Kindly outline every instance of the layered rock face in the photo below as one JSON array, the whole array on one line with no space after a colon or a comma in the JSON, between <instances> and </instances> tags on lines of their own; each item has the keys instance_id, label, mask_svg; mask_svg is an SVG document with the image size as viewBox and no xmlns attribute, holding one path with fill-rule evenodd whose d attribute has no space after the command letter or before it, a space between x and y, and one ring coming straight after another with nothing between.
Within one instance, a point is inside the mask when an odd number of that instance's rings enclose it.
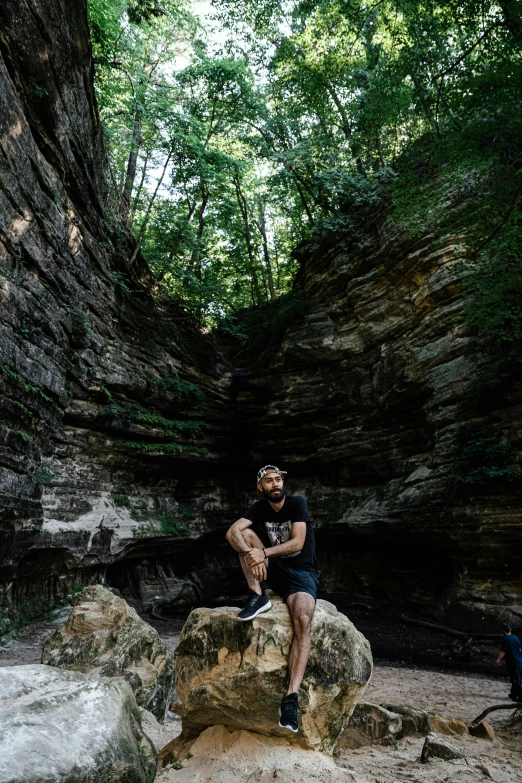
<instances>
[{"instance_id":1,"label":"layered rock face","mask_svg":"<svg viewBox=\"0 0 522 783\"><path fill-rule=\"evenodd\" d=\"M190 539L213 529L230 513L231 479L220 479L229 445L226 403L230 379L212 339L201 334L185 313L168 304L155 304L147 292L151 283L142 259L129 268L132 246L128 233L117 223L114 196L105 183L105 155L93 92L92 63L85 5L43 0L6 0L0 9L0 266L0 375L3 411L0 421L0 602L3 631L16 622L16 612L31 616L64 597L73 586L106 579L107 567L127 557L126 565L113 577L147 598L160 593L191 603L206 587L175 576L169 564L178 552L191 548ZM218 426L220 438L209 434L208 425ZM157 551L164 557L158 567Z\"/></svg>"},{"instance_id":2,"label":"layered rock face","mask_svg":"<svg viewBox=\"0 0 522 783\"><path fill-rule=\"evenodd\" d=\"M176 653L176 688L181 700L181 712L184 730L200 730L215 724L289 739L290 731L278 728L278 710L282 696L286 693L288 652L294 635L290 615L285 603L274 596L272 609L246 624L236 620L237 608L197 609L191 613L184 627ZM319 600L313 620L310 657L300 693L301 720L295 742L305 747L331 752L371 676L372 658L369 644L346 617L328 602Z\"/></svg>"},{"instance_id":3,"label":"layered rock face","mask_svg":"<svg viewBox=\"0 0 522 783\"><path fill-rule=\"evenodd\" d=\"M498 345L465 327L461 287L463 249L451 238L408 239L389 221L366 246L350 250L323 247L304 258L297 288L303 296L303 315L289 327L279 350L271 352L270 366L244 374L242 394L250 406L248 422L258 462L270 460L289 470L289 488L306 496L312 516L320 529L317 535L323 590L335 595L362 594L429 613L440 622L470 630L498 632L499 619L510 618L516 626L522 616L522 591L519 577L521 505L520 485L521 413L520 361L514 348Z\"/></svg>"},{"instance_id":4,"label":"layered rock face","mask_svg":"<svg viewBox=\"0 0 522 783\"><path fill-rule=\"evenodd\" d=\"M5 783L39 783L44 780L53 783L68 781L76 783L90 783L94 780L104 783L153 783L156 772L156 753L151 742L142 730L140 714L130 686L123 682L89 682L83 674L62 671L42 665L28 665L0 669L0 782Z\"/></svg>"},{"instance_id":5,"label":"layered rock face","mask_svg":"<svg viewBox=\"0 0 522 783\"><path fill-rule=\"evenodd\" d=\"M173 657L155 629L143 621L125 601L97 584L79 593L76 603L67 620L46 642L42 655L42 663L60 668L89 674L91 678L108 677L122 677L132 686L138 705L149 711L159 720L163 720L174 692L174 662Z\"/></svg>"}]
</instances>

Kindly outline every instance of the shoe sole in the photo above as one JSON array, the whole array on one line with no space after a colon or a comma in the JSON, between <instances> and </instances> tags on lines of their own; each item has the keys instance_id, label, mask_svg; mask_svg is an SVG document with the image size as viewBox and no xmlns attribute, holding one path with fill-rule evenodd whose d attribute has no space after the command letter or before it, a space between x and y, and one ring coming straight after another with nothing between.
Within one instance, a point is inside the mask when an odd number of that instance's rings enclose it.
<instances>
[{"instance_id":1,"label":"shoe sole","mask_svg":"<svg viewBox=\"0 0 522 783\"><path fill-rule=\"evenodd\" d=\"M272 608L272 604L269 600L268 604L262 607L249 617L247 618L242 618L238 616L235 617L240 621L245 622L252 620L257 616L262 613L267 611Z\"/></svg>"},{"instance_id":2,"label":"shoe sole","mask_svg":"<svg viewBox=\"0 0 522 783\"><path fill-rule=\"evenodd\" d=\"M287 729L293 732L293 733L297 733L298 732L298 728L292 728L294 727L288 725L284 725L279 721L278 725L282 728ZM281 710L279 707L279 715L281 718Z\"/></svg>"},{"instance_id":3,"label":"shoe sole","mask_svg":"<svg viewBox=\"0 0 522 783\"><path fill-rule=\"evenodd\" d=\"M283 725L280 721L278 724L281 728L289 730L293 732L293 733L297 733L298 731L298 729L296 729L288 725Z\"/></svg>"}]
</instances>

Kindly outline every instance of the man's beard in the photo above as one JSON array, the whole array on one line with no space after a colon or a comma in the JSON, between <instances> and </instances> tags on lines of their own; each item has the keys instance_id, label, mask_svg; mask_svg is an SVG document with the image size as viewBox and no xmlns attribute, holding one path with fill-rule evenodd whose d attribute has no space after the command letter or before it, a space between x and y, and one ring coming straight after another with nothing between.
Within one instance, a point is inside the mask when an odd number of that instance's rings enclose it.
<instances>
[{"instance_id":1,"label":"man's beard","mask_svg":"<svg viewBox=\"0 0 522 783\"><path fill-rule=\"evenodd\" d=\"M271 490L263 489L263 496L268 500L273 503L278 503L283 499L286 494L286 488L278 488Z\"/></svg>"}]
</instances>

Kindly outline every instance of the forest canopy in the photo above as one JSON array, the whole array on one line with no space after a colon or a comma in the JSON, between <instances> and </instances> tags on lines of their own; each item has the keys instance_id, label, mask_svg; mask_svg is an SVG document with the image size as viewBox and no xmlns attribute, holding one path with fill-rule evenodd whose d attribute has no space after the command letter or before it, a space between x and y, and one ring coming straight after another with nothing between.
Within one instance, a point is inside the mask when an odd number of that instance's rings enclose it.
<instances>
[{"instance_id":1,"label":"forest canopy","mask_svg":"<svg viewBox=\"0 0 522 783\"><path fill-rule=\"evenodd\" d=\"M109 153L109 176L119 217L134 235L154 275L156 293L180 299L204 324L216 325L224 316L283 297L290 290L297 264L291 252L300 242L342 241L351 245L360 243L384 213L414 235L435 229L439 236L450 231L463 238L467 289L473 293L470 320L509 341L522 336L521 152L522 148L522 4L519 0L430 2L426 0L300 0L216 0L210 5L171 0L88 0L98 102Z\"/></svg>"}]
</instances>

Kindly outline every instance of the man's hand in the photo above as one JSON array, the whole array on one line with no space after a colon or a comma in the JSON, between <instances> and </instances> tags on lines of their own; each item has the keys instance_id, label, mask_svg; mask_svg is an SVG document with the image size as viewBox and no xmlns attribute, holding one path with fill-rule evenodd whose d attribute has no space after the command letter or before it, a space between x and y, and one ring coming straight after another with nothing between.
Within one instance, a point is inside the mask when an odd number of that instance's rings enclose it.
<instances>
[{"instance_id":1,"label":"man's hand","mask_svg":"<svg viewBox=\"0 0 522 783\"><path fill-rule=\"evenodd\" d=\"M264 565L265 557L264 550L257 548L252 548L245 554L245 558L246 562L253 570L255 566ZM266 567L265 570L266 573Z\"/></svg>"},{"instance_id":2,"label":"man's hand","mask_svg":"<svg viewBox=\"0 0 522 783\"><path fill-rule=\"evenodd\" d=\"M255 578L260 582L266 581L267 575L267 570L265 565L266 564L262 563L253 567L252 568L252 572Z\"/></svg>"}]
</instances>

